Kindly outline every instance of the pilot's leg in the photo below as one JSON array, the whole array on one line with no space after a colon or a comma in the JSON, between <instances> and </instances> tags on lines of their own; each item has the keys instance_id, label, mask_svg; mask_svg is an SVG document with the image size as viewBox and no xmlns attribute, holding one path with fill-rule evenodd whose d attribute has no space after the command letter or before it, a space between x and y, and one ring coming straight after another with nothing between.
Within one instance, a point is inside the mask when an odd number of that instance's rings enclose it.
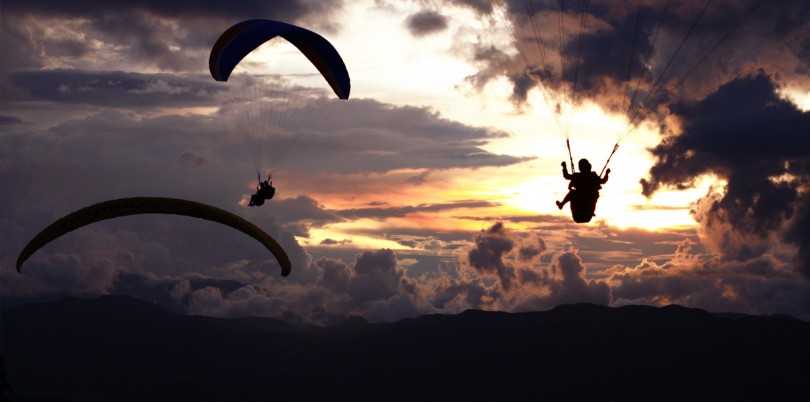
<instances>
[{"instance_id":1,"label":"pilot's leg","mask_svg":"<svg viewBox=\"0 0 810 402\"><path fill-rule=\"evenodd\" d=\"M559 209L562 209L564 205L570 201L573 191L569 191L568 193L561 202L559 201L557 201L555 202Z\"/></svg>"}]
</instances>

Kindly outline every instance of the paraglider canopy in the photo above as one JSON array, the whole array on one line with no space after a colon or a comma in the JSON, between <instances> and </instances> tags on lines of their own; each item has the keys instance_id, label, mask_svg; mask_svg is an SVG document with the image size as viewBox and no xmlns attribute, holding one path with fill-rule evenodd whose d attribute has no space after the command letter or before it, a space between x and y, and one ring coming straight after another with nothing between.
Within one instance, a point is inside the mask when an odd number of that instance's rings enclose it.
<instances>
[{"instance_id":1,"label":"paraglider canopy","mask_svg":"<svg viewBox=\"0 0 810 402\"><path fill-rule=\"evenodd\" d=\"M288 276L291 270L291 263L286 253L278 243L269 235L252 223L232 213L213 206L197 202L181 199L158 197L132 197L101 202L83 208L73 212L55 221L36 235L25 247L20 253L15 264L19 273L25 261L38 250L50 242L72 231L91 224L105 220L140 214L162 214L179 215L202 219L225 225L244 233L260 243L275 256L282 270L282 276Z\"/></svg>"},{"instance_id":2,"label":"paraglider canopy","mask_svg":"<svg viewBox=\"0 0 810 402\"><path fill-rule=\"evenodd\" d=\"M318 70L328 83L339 99L348 99L351 87L348 71L341 57L335 48L324 38L315 32L293 25L277 21L260 19L254 19L238 23L227 30L219 37L212 49L209 59L209 69L213 78L218 81L227 81L231 73L241 60L255 49L264 43L278 36L283 38L300 50Z\"/></svg>"}]
</instances>

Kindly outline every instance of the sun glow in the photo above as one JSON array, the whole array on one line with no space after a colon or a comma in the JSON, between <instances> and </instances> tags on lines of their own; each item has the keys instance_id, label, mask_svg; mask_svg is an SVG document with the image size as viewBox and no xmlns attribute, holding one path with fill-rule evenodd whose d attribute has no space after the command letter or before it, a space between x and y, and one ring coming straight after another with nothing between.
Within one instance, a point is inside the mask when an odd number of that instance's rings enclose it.
<instances>
[{"instance_id":1,"label":"sun glow","mask_svg":"<svg viewBox=\"0 0 810 402\"><path fill-rule=\"evenodd\" d=\"M631 227L637 227L652 230L658 230L668 228L675 228L692 227L696 225L692 212L698 200L719 187L723 187L725 181L713 175L705 175L696 180L692 188L684 190L677 190L665 189L657 191L649 200L639 193L633 194L625 194L621 202L615 202L609 201L597 208L609 208L612 212L604 218L608 224L624 229ZM608 200L600 198L600 204Z\"/></svg>"},{"instance_id":2,"label":"sun glow","mask_svg":"<svg viewBox=\"0 0 810 402\"><path fill-rule=\"evenodd\" d=\"M782 91L782 95L788 99L796 105L801 111L806 112L810 111L810 91L805 91L798 89L786 89Z\"/></svg>"},{"instance_id":3,"label":"sun glow","mask_svg":"<svg viewBox=\"0 0 810 402\"><path fill-rule=\"evenodd\" d=\"M594 222L602 222L622 228L637 227L652 230L676 227L688 227L696 225L691 213L695 201L706 194L710 187L717 184L717 178L707 176L698 180L693 188L679 191L662 189L648 199L642 195L642 189L639 180L647 175L654 162L648 150L660 141L658 134L649 127L642 125L624 137L619 148L610 163L611 172L609 180L601 192ZM571 216L568 206L560 211L553 202L563 198L567 192L567 184L561 174L560 161L570 162L560 128L555 122L552 132L541 135L534 133L526 135L532 128L526 127L524 133L509 139L526 149L536 149L538 159L521 165L524 172L503 181L500 194L506 205L528 213ZM597 174L601 171L613 146L627 129L622 117L607 114L595 104L585 104L573 111L570 118L571 123L570 138L572 154L575 165L580 158L588 158ZM531 98L535 116L552 116L551 112L538 93Z\"/></svg>"}]
</instances>

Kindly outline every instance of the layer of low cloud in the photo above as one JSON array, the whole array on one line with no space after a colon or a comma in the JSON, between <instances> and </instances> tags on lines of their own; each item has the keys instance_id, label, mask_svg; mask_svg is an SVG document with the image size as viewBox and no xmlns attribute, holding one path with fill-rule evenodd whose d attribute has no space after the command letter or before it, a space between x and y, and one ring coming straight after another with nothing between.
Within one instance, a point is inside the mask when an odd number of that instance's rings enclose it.
<instances>
[{"instance_id":1,"label":"layer of low cloud","mask_svg":"<svg viewBox=\"0 0 810 402\"><path fill-rule=\"evenodd\" d=\"M282 278L266 265L248 264L228 266L202 274L179 270L155 272L128 270L125 258L120 255L103 264L101 253L90 258L68 253L49 253L49 262L28 267L26 274L4 281L20 289L24 281L29 291L85 295L121 293L148 299L179 312L228 317L261 316L278 317L291 322L325 324L339 322L353 315L360 315L372 321L389 321L431 313L457 313L469 308L518 312L545 310L565 303L593 303L603 305L645 304L654 305L678 304L721 312L728 311L762 314L782 313L807 318L810 283L796 280L794 273L777 257L761 257L742 262L726 260L716 255L695 252L696 241L688 239L672 246L672 256L661 264L646 260L634 266L617 265L596 280L576 249L549 249L536 233L512 230L500 222L480 232L470 235L466 246L458 251L455 264L436 264L432 270L415 270L414 260L392 250L358 251L350 261L330 257L309 258L297 267L291 278ZM26 295L6 293L5 297Z\"/></svg>"}]
</instances>

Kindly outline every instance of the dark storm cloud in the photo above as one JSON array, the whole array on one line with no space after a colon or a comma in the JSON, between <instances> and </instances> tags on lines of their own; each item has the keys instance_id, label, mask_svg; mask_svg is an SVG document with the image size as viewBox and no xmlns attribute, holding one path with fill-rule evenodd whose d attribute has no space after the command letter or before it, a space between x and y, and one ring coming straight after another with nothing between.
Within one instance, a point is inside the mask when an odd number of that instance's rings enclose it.
<instances>
[{"instance_id":1,"label":"dark storm cloud","mask_svg":"<svg viewBox=\"0 0 810 402\"><path fill-rule=\"evenodd\" d=\"M646 195L650 195L662 185L688 187L697 176L704 173L714 173L724 176L735 174L757 174L761 179L790 172L786 162L801 162L809 156L810 136L806 135L810 126L810 114L798 110L795 105L780 97L776 92L777 88L767 75L758 74L751 77L740 79L725 85L701 102L676 105L673 110L683 121L682 134L668 138L651 151L658 161L650 170L651 180L643 182ZM794 167L801 169L803 165L799 164Z\"/></svg>"},{"instance_id":2,"label":"dark storm cloud","mask_svg":"<svg viewBox=\"0 0 810 402\"><path fill-rule=\"evenodd\" d=\"M482 44L474 44L470 53L475 65L480 66L479 70L473 75L466 77L466 80L476 88L481 88L492 80L497 78L501 75L506 76L513 84L513 102L520 104L526 100L526 93L532 84L530 79L523 73L521 67L518 67L518 62L510 57L505 51L491 44L484 43ZM514 69L521 72L512 72Z\"/></svg>"},{"instance_id":3,"label":"dark storm cloud","mask_svg":"<svg viewBox=\"0 0 810 402\"><path fill-rule=\"evenodd\" d=\"M710 242L728 257L744 261L766 253L772 248L771 235L798 247L796 268L810 279L809 261L801 259L807 255L808 243L807 230L798 229L806 220L805 212L810 199L805 190L810 182L810 113L798 110L795 105L779 96L775 85L767 75L761 73L751 77L737 80L725 85L701 102L676 105L673 110L683 121L682 134L670 137L652 150L657 161L650 171L650 180L641 180L647 196L663 186L687 188L702 174L715 174L727 180L723 195L708 195L698 203L695 215Z\"/></svg>"},{"instance_id":4,"label":"dark storm cloud","mask_svg":"<svg viewBox=\"0 0 810 402\"><path fill-rule=\"evenodd\" d=\"M506 8L495 11L496 16L503 11L514 27L516 39L522 52L512 58L512 62L505 61L502 55L494 53L479 58L482 52L474 52L481 68L470 80L479 87L495 77L505 76L514 83L512 99L518 103L524 102L528 90L543 83L548 100L565 108L575 101L593 100L607 110L639 119L646 115L653 121L658 104L665 106L675 98L699 99L723 83L750 72L752 67L757 65L773 75L779 74L782 82L802 82L804 87L810 86L807 52L810 8L800 1L759 2L758 1L711 2L703 11L704 2L664 1L643 2L640 9L632 2L606 1L589 1L586 24L580 32L583 2L567 2L561 12L557 1L506 2ZM560 28L565 31L562 50L565 62L560 57ZM538 43L542 45L546 58L544 63ZM532 25L530 15L534 16L537 30ZM499 27L507 33L509 27ZM478 47L486 48L484 41Z\"/></svg>"},{"instance_id":5,"label":"dark storm cloud","mask_svg":"<svg viewBox=\"0 0 810 402\"><path fill-rule=\"evenodd\" d=\"M421 11L410 16L406 19L405 24L411 34L417 37L420 37L443 31L447 28L448 21L446 17L434 11Z\"/></svg>"},{"instance_id":6,"label":"dark storm cloud","mask_svg":"<svg viewBox=\"0 0 810 402\"><path fill-rule=\"evenodd\" d=\"M340 10L343 4L336 2L325 3L293 0L224 2L220 1L131 1L109 2L92 0L64 2L43 0L4 2L2 18L3 49L4 55L14 55L12 59L4 57L4 70L42 67L50 58L96 56L108 58L120 55L119 51L123 48L131 63L153 65L165 70L201 72L207 64L207 52L220 33L236 22L246 19L257 18L275 19L293 23L307 21L328 25L326 21L331 14ZM99 44L108 48L100 53ZM48 31L47 25L59 29ZM102 64L111 60L94 60ZM55 35L51 32L59 32L63 35Z\"/></svg>"},{"instance_id":7,"label":"dark storm cloud","mask_svg":"<svg viewBox=\"0 0 810 402\"><path fill-rule=\"evenodd\" d=\"M221 94L227 90L226 86L213 83L208 77L184 77L176 75L127 73L121 72L92 72L77 70L49 70L47 71L31 71L16 73L11 76L11 83L18 88L16 96L8 99L10 101L38 101L113 107L154 108L169 107L218 106Z\"/></svg>"}]
</instances>

